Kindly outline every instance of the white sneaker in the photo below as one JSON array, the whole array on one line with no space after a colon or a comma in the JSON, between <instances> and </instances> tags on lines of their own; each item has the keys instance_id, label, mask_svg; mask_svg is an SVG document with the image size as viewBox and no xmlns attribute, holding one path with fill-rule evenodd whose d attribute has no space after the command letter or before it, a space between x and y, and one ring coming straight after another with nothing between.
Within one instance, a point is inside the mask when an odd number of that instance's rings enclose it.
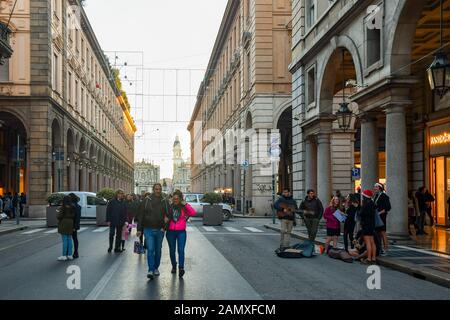
<instances>
[{"instance_id":1,"label":"white sneaker","mask_svg":"<svg viewBox=\"0 0 450 320\"><path fill-rule=\"evenodd\" d=\"M73 260L73 256L67 256L67 260Z\"/></svg>"},{"instance_id":2,"label":"white sneaker","mask_svg":"<svg viewBox=\"0 0 450 320\"><path fill-rule=\"evenodd\" d=\"M65 256L61 256L56 259L59 261L67 261L67 257Z\"/></svg>"},{"instance_id":3,"label":"white sneaker","mask_svg":"<svg viewBox=\"0 0 450 320\"><path fill-rule=\"evenodd\" d=\"M147 273L147 278L151 280L155 279L154 278L154 273L150 271L150 272Z\"/></svg>"},{"instance_id":4,"label":"white sneaker","mask_svg":"<svg viewBox=\"0 0 450 320\"><path fill-rule=\"evenodd\" d=\"M160 273L158 269L157 268L154 272L155 277L156 276L160 276Z\"/></svg>"}]
</instances>

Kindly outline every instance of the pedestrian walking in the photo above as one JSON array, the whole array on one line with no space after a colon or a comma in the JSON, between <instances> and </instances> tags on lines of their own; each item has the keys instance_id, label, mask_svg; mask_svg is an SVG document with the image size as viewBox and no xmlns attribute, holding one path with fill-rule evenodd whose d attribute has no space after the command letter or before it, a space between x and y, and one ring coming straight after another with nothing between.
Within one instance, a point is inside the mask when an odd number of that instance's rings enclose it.
<instances>
[{"instance_id":1,"label":"pedestrian walking","mask_svg":"<svg viewBox=\"0 0 450 320\"><path fill-rule=\"evenodd\" d=\"M354 249L354 236L356 224L356 216L360 209L360 194L349 194L346 209L346 219L344 223L344 248L348 253L348 245L350 240L351 249Z\"/></svg>"},{"instance_id":2,"label":"pedestrian walking","mask_svg":"<svg viewBox=\"0 0 450 320\"><path fill-rule=\"evenodd\" d=\"M334 214L338 211L340 211L341 203L340 199L336 196L334 196L331 201L328 207L326 208L323 216L326 221L327 236L326 241L326 250L327 254L331 248L330 243L333 242L333 248L337 248L338 242L338 238L340 235L340 221L336 218Z\"/></svg>"},{"instance_id":3,"label":"pedestrian walking","mask_svg":"<svg viewBox=\"0 0 450 320\"><path fill-rule=\"evenodd\" d=\"M20 198L19 204L20 208L20 217L23 217L24 215L24 208L26 204L26 197L25 193L21 193Z\"/></svg>"},{"instance_id":4,"label":"pedestrian walking","mask_svg":"<svg viewBox=\"0 0 450 320\"><path fill-rule=\"evenodd\" d=\"M390 200L388 196L385 191L384 185L380 183L376 183L374 187L374 201L376 212L382 220L383 224L384 225L376 227L376 231L383 244L383 248L380 255L386 255L389 246L388 241L387 232L386 234L387 228L387 216L391 208Z\"/></svg>"},{"instance_id":5,"label":"pedestrian walking","mask_svg":"<svg viewBox=\"0 0 450 320\"><path fill-rule=\"evenodd\" d=\"M12 206L13 218L17 217L16 216L16 215L20 215L19 210L19 196L16 192L12 198Z\"/></svg>"},{"instance_id":6,"label":"pedestrian walking","mask_svg":"<svg viewBox=\"0 0 450 320\"><path fill-rule=\"evenodd\" d=\"M416 236L417 235L419 228L418 223L417 223L420 218L420 211L418 207L418 202L412 190L411 190L409 191L408 192L408 229L409 235L412 235L411 229L411 225L414 228L415 232Z\"/></svg>"},{"instance_id":7,"label":"pedestrian walking","mask_svg":"<svg viewBox=\"0 0 450 320\"><path fill-rule=\"evenodd\" d=\"M58 232L62 237L62 242L63 246L62 251L62 255L58 258L58 262L59 261L73 260L72 251L72 236L74 228L74 224L75 210L70 197L65 195L63 199L62 205L59 209L57 217L58 221Z\"/></svg>"},{"instance_id":8,"label":"pedestrian walking","mask_svg":"<svg viewBox=\"0 0 450 320\"><path fill-rule=\"evenodd\" d=\"M376 246L374 238L375 234L375 220L376 208L374 203L372 199L374 195L372 190L364 190L362 194L363 198L362 201L362 205L360 213L362 232L363 239L367 250L367 259L362 260L363 263L368 264L372 264L376 263Z\"/></svg>"},{"instance_id":9,"label":"pedestrian walking","mask_svg":"<svg viewBox=\"0 0 450 320\"><path fill-rule=\"evenodd\" d=\"M182 278L185 273L185 249L187 238L186 227L186 223L189 218L196 215L196 212L190 204L183 201L183 195L181 191L178 190L173 193L172 202L169 206L168 215L169 224L166 236L169 247L170 257L172 268L171 273L175 275L177 268L176 251L178 254L178 261L179 277Z\"/></svg>"},{"instance_id":10,"label":"pedestrian walking","mask_svg":"<svg viewBox=\"0 0 450 320\"><path fill-rule=\"evenodd\" d=\"M79 258L79 250L78 252L79 244L78 237L77 235L80 228L81 218L81 207L79 204L80 198L76 195L74 193L70 193L69 196L71 200L73 208L74 208L74 225L73 230L72 237L74 248L73 258L75 259Z\"/></svg>"},{"instance_id":11,"label":"pedestrian walking","mask_svg":"<svg viewBox=\"0 0 450 320\"><path fill-rule=\"evenodd\" d=\"M166 224L168 221L168 201L162 197L162 185L158 183L153 186L153 193L145 198L141 203L138 215L138 219L137 236L140 237L142 233L144 234L147 251L147 257L148 269L147 278L151 280L160 275L159 269L161 258L161 254L162 244L164 236Z\"/></svg>"},{"instance_id":12,"label":"pedestrian walking","mask_svg":"<svg viewBox=\"0 0 450 320\"><path fill-rule=\"evenodd\" d=\"M122 229L125 224L126 220L126 205L124 199L124 192L120 189L115 192L115 198L110 201L107 206L107 217L106 221L110 227L109 238L109 244L108 253L111 253L115 237L114 253L121 253L122 251L120 247L121 243Z\"/></svg>"},{"instance_id":13,"label":"pedestrian walking","mask_svg":"<svg viewBox=\"0 0 450 320\"><path fill-rule=\"evenodd\" d=\"M425 217L427 213L427 198L426 194L428 189L424 186L423 186L418 189L418 190L415 195L416 197L419 211L418 226L418 231L415 235L428 235L428 233L424 231L425 221Z\"/></svg>"},{"instance_id":14,"label":"pedestrian walking","mask_svg":"<svg viewBox=\"0 0 450 320\"><path fill-rule=\"evenodd\" d=\"M284 188L281 195L277 201L275 202L274 207L277 211L277 214L280 221L281 226L281 230L280 249L282 250L290 246L290 239L292 230L296 223L295 211L297 210L297 204L290 193L290 188Z\"/></svg>"},{"instance_id":15,"label":"pedestrian walking","mask_svg":"<svg viewBox=\"0 0 450 320\"><path fill-rule=\"evenodd\" d=\"M319 223L322 218L324 209L321 201L317 198L314 189L307 190L307 196L300 206L300 209L303 213L303 218L308 231L308 236L310 241L315 241L317 233Z\"/></svg>"},{"instance_id":16,"label":"pedestrian walking","mask_svg":"<svg viewBox=\"0 0 450 320\"><path fill-rule=\"evenodd\" d=\"M426 214L428 215L430 222L429 226L433 226L435 222L434 220L435 220L432 213L432 204L435 200L434 196L430 193L428 189L427 189L425 193L426 210Z\"/></svg>"}]
</instances>

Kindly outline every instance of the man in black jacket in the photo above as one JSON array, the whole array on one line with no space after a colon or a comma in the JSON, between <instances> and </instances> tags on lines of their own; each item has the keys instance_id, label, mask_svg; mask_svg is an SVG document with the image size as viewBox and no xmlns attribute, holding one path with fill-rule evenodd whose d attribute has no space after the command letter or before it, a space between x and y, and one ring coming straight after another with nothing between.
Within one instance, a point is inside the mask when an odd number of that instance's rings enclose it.
<instances>
[{"instance_id":1,"label":"man in black jacket","mask_svg":"<svg viewBox=\"0 0 450 320\"><path fill-rule=\"evenodd\" d=\"M158 183L153 186L153 193L145 198L140 204L137 219L138 223L137 230L137 235L139 238L143 232L144 235L147 249L148 271L147 278L151 280L156 276L161 275L158 269L160 265L162 244L168 219L168 201L162 197L162 185Z\"/></svg>"},{"instance_id":2,"label":"man in black jacket","mask_svg":"<svg viewBox=\"0 0 450 320\"><path fill-rule=\"evenodd\" d=\"M277 210L281 225L281 234L280 247L281 249L289 247L290 243L290 238L293 227L296 225L295 214L295 210L297 210L297 206L296 202L290 194L290 190L287 188L285 188L282 193L281 197L275 202L274 207Z\"/></svg>"},{"instance_id":3,"label":"man in black jacket","mask_svg":"<svg viewBox=\"0 0 450 320\"><path fill-rule=\"evenodd\" d=\"M314 190L311 189L307 191L307 196L300 206L300 209L303 213L303 218L308 231L309 241L315 241L320 220L322 218L324 210L323 206L320 200L316 196Z\"/></svg>"},{"instance_id":4,"label":"man in black jacket","mask_svg":"<svg viewBox=\"0 0 450 320\"><path fill-rule=\"evenodd\" d=\"M79 203L80 199L78 196L73 193L70 193L69 196L71 198L72 204L75 209L74 224L74 229L72 235L72 237L74 245L74 249L73 258L75 259L79 258L79 254L78 250L79 244L77 233L80 228L81 216L81 206L77 203Z\"/></svg>"},{"instance_id":5,"label":"man in black jacket","mask_svg":"<svg viewBox=\"0 0 450 320\"><path fill-rule=\"evenodd\" d=\"M106 221L110 227L109 240L109 244L108 253L112 252L112 246L114 242L114 235L115 237L115 247L114 252L119 253L123 251L120 249L122 233L122 229L125 224L126 220L126 205L124 199L124 192L120 189L116 191L115 198L108 203L107 208Z\"/></svg>"}]
</instances>

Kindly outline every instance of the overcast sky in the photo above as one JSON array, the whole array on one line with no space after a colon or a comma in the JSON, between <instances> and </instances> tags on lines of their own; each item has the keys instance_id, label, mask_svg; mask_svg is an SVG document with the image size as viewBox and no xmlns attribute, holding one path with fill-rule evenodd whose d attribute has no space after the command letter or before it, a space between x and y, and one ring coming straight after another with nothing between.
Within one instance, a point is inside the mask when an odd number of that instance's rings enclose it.
<instances>
[{"instance_id":1,"label":"overcast sky","mask_svg":"<svg viewBox=\"0 0 450 320\"><path fill-rule=\"evenodd\" d=\"M189 118L195 103L195 96L209 60L226 5L227 0L167 0L163 1L151 0L87 0L85 8L94 31L104 51L108 51L111 62L119 67L124 81L124 86L128 93L138 128L136 136L135 159L140 162L143 158L161 165L161 178L172 177L172 148L176 133L180 136L184 158L189 157L189 134L186 129ZM141 70L141 65L152 70ZM170 69L190 69L176 71ZM155 122L157 121L176 121L174 122ZM145 122L137 121L144 118ZM158 68L167 70L153 70ZM115 55L112 51L118 51Z\"/></svg>"}]
</instances>

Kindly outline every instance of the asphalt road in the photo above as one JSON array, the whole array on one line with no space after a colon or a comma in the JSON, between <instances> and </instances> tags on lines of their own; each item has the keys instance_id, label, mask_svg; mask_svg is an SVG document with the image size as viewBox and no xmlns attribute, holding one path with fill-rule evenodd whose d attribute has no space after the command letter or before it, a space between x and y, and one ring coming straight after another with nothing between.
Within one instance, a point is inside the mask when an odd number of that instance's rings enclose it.
<instances>
[{"instance_id":1,"label":"asphalt road","mask_svg":"<svg viewBox=\"0 0 450 320\"><path fill-rule=\"evenodd\" d=\"M162 264L160 268L161 276L152 281L146 279L147 266L145 256L134 255L132 246L134 237L127 244L127 251L121 254L107 254L108 231L94 226L83 226L84 230L79 234L80 246L80 259L68 262L60 262L56 260L61 250L60 236L50 229L36 229L0 236L0 299L112 299L187 299L230 299L234 300L259 299L428 299L450 299L450 290L381 266L381 290L371 290L367 288L367 267L358 263L350 264L319 256L309 259L280 259L273 253L279 242L279 234L262 227L268 220L254 219L234 219L219 227L204 228L199 220L190 223L186 253L186 276L181 280L169 272L171 268L166 240L164 240ZM74 265L79 267L81 274L81 289L68 290L66 283L69 276L67 269Z\"/></svg>"}]
</instances>

